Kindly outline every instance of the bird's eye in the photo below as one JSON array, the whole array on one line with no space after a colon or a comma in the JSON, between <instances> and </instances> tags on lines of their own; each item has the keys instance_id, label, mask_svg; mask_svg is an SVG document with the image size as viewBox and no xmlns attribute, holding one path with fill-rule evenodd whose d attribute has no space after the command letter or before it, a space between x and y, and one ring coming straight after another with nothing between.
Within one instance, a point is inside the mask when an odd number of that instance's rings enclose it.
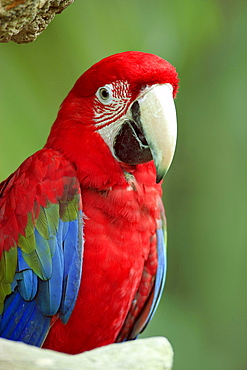
<instances>
[{"instance_id":1,"label":"bird's eye","mask_svg":"<svg viewBox=\"0 0 247 370\"><path fill-rule=\"evenodd\" d=\"M96 93L97 98L99 99L101 103L106 104L107 104L111 103L112 99L112 89L111 85L106 85L104 86L99 88Z\"/></svg>"}]
</instances>

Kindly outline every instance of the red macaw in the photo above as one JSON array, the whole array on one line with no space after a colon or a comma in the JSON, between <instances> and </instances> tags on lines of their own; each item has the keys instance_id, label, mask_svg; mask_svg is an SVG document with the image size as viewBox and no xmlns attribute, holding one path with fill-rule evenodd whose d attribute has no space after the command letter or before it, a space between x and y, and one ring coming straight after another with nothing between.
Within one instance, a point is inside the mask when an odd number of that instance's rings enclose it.
<instances>
[{"instance_id":1,"label":"red macaw","mask_svg":"<svg viewBox=\"0 0 247 370\"><path fill-rule=\"evenodd\" d=\"M155 311L163 288L166 268L165 241L163 236L164 216L161 200L161 181L172 160L176 139L176 115L174 101L178 87L178 78L175 68L158 56L141 52L124 52L106 58L95 64L80 77L64 101L53 125L45 147L24 161L16 171L0 184L0 333L2 337L73 354L111 343L135 338L145 327Z\"/></svg>"}]
</instances>

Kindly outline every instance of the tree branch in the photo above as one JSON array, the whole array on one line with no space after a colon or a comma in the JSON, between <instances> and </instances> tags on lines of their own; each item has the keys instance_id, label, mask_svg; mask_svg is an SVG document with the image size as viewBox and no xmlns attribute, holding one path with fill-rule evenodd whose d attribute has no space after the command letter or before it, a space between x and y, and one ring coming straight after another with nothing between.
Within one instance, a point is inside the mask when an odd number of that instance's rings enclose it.
<instances>
[{"instance_id":1,"label":"tree branch","mask_svg":"<svg viewBox=\"0 0 247 370\"><path fill-rule=\"evenodd\" d=\"M133 341L109 345L76 355L69 355L53 351L30 346L20 342L16 342L0 338L0 368L7 370L19 370L23 369L28 370L33 370L44 369L49 370L58 369L63 370L71 369L75 370L84 369L96 370L103 369L119 369L123 370L136 369L161 370L169 370L172 368L173 356L173 351L171 346L167 339L163 337L154 337L152 338L140 339Z\"/></svg>"},{"instance_id":2,"label":"tree branch","mask_svg":"<svg viewBox=\"0 0 247 370\"><path fill-rule=\"evenodd\" d=\"M0 41L5 43L11 41L18 43L28 43L34 41L37 37L48 25L52 20L56 14L60 13L75 0L2 0L0 3Z\"/></svg>"}]
</instances>

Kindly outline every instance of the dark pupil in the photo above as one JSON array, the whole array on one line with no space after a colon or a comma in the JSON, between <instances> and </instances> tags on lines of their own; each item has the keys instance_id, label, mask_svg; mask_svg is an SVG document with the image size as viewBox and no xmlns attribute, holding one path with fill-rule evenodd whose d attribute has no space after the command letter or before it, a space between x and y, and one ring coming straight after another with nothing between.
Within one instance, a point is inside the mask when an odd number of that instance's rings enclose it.
<instances>
[{"instance_id":1,"label":"dark pupil","mask_svg":"<svg viewBox=\"0 0 247 370\"><path fill-rule=\"evenodd\" d=\"M102 89L101 91L101 95L103 99L107 99L109 97L109 93L106 89Z\"/></svg>"}]
</instances>

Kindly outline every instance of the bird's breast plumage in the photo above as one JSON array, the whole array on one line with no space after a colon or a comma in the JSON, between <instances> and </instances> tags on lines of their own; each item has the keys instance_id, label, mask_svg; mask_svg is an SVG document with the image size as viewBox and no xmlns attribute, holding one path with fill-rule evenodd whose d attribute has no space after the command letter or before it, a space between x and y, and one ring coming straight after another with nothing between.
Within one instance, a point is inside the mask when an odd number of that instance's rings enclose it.
<instances>
[{"instance_id":1,"label":"bird's breast plumage","mask_svg":"<svg viewBox=\"0 0 247 370\"><path fill-rule=\"evenodd\" d=\"M81 352L116 341L139 287L142 281L142 294L139 298L142 307L152 287L157 266L156 242L155 244L156 219L159 218L158 201L161 189L159 185L152 187L138 183L133 175L129 175L125 187L117 185L107 190L101 191L82 187L82 200L85 217L84 222L85 243L82 279L77 301L69 322L65 326L58 320L51 329L45 346L58 350L73 353ZM128 329L122 335L128 335ZM136 314L132 312L134 319ZM71 340L76 337L77 341Z\"/></svg>"}]
</instances>

